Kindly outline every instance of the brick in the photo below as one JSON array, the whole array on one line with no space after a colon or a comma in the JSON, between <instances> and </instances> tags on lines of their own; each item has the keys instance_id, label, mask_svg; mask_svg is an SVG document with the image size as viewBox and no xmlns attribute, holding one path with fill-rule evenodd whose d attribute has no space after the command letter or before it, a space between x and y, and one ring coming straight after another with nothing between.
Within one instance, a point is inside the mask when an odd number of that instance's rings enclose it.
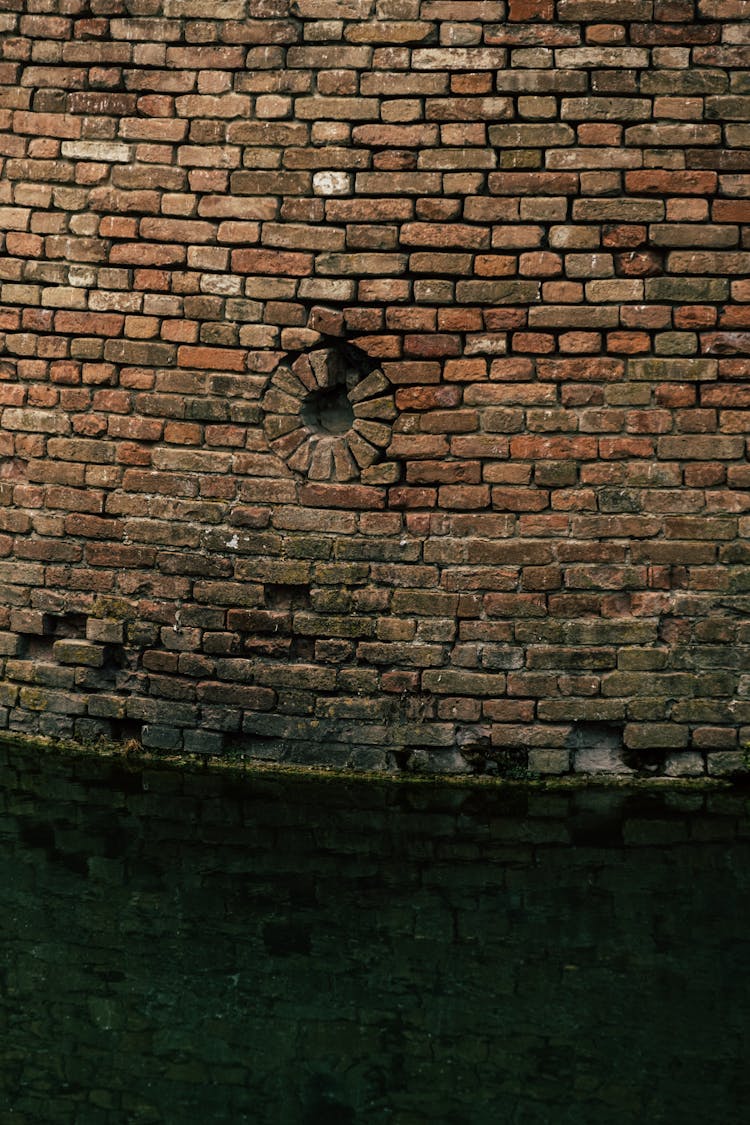
<instances>
[{"instance_id":1,"label":"brick","mask_svg":"<svg viewBox=\"0 0 750 1125\"><path fill-rule=\"evenodd\" d=\"M675 273L722 274L747 274L750 270L750 253L722 251L698 251L694 252L674 251L668 255L667 266L670 271Z\"/></svg>"},{"instance_id":2,"label":"brick","mask_svg":"<svg viewBox=\"0 0 750 1125\"><path fill-rule=\"evenodd\" d=\"M232 250L231 261L233 270L239 273L256 274L305 276L313 273L313 256L308 253L259 249L257 250Z\"/></svg>"},{"instance_id":3,"label":"brick","mask_svg":"<svg viewBox=\"0 0 750 1125\"><path fill-rule=\"evenodd\" d=\"M143 238L160 241L193 243L209 241L215 237L216 229L212 223L197 221L148 217L141 220L140 225L140 233Z\"/></svg>"},{"instance_id":4,"label":"brick","mask_svg":"<svg viewBox=\"0 0 750 1125\"><path fill-rule=\"evenodd\" d=\"M733 460L742 457L744 452L744 442L742 437L690 434L676 436L666 435L658 439L657 454L660 458L682 460Z\"/></svg>"},{"instance_id":5,"label":"brick","mask_svg":"<svg viewBox=\"0 0 750 1125\"><path fill-rule=\"evenodd\" d=\"M666 358L662 359L632 359L628 361L628 372L631 379L662 382L671 379L679 382L716 380L718 369L717 361L709 359L683 358L679 359Z\"/></svg>"},{"instance_id":6,"label":"brick","mask_svg":"<svg viewBox=\"0 0 750 1125\"><path fill-rule=\"evenodd\" d=\"M243 350L191 346L185 345L178 348L177 359L179 366L183 367L216 370L245 371L246 354Z\"/></svg>"},{"instance_id":7,"label":"brick","mask_svg":"<svg viewBox=\"0 0 750 1125\"><path fill-rule=\"evenodd\" d=\"M657 246L692 246L731 247L736 245L738 232L735 226L707 226L697 229L693 223L666 223L664 224L654 224L650 229L650 241Z\"/></svg>"},{"instance_id":8,"label":"brick","mask_svg":"<svg viewBox=\"0 0 750 1125\"><path fill-rule=\"evenodd\" d=\"M441 247L453 246L465 248L480 248L489 246L489 232L468 225L456 224L422 223L405 223L401 228L400 242L406 246L418 246Z\"/></svg>"},{"instance_id":9,"label":"brick","mask_svg":"<svg viewBox=\"0 0 750 1125\"><path fill-rule=\"evenodd\" d=\"M592 21L596 20L617 22L623 20L647 20L651 18L653 13L651 0L623 0L622 4L614 0L558 0L558 17L562 20L569 20L576 21L583 20Z\"/></svg>"},{"instance_id":10,"label":"brick","mask_svg":"<svg viewBox=\"0 0 750 1125\"><path fill-rule=\"evenodd\" d=\"M340 120L344 121L365 120L377 120L379 115L379 103L377 99L364 97L358 98L313 96L315 97L298 98L295 105L295 111L300 120L311 119L315 121L326 120Z\"/></svg>"},{"instance_id":11,"label":"brick","mask_svg":"<svg viewBox=\"0 0 750 1125\"><path fill-rule=\"evenodd\" d=\"M304 195L308 193L311 183L311 178L308 172L238 171L232 173L230 183L232 194L265 196L280 193L286 195Z\"/></svg>"},{"instance_id":12,"label":"brick","mask_svg":"<svg viewBox=\"0 0 750 1125\"><path fill-rule=\"evenodd\" d=\"M334 254L319 254L315 260L315 273L326 275L353 275L357 276L370 275L402 275L406 266L406 255L378 253L348 254Z\"/></svg>"},{"instance_id":13,"label":"brick","mask_svg":"<svg viewBox=\"0 0 750 1125\"><path fill-rule=\"evenodd\" d=\"M98 141L64 141L61 146L62 156L77 160L83 160L103 162L107 163L116 162L127 163L131 157L131 150L129 146L124 144Z\"/></svg>"},{"instance_id":14,"label":"brick","mask_svg":"<svg viewBox=\"0 0 750 1125\"><path fill-rule=\"evenodd\" d=\"M426 117L428 121L493 121L511 117L513 113L513 101L506 97L466 97L464 98L428 98L426 102Z\"/></svg>"},{"instance_id":15,"label":"brick","mask_svg":"<svg viewBox=\"0 0 750 1125\"><path fill-rule=\"evenodd\" d=\"M82 640L58 640L53 643L53 653L54 659L63 664L69 664L88 667L101 667L104 662L104 649L98 645Z\"/></svg>"},{"instance_id":16,"label":"brick","mask_svg":"<svg viewBox=\"0 0 750 1125\"><path fill-rule=\"evenodd\" d=\"M651 222L661 222L665 214L664 202L638 199L581 199L573 201L573 220L580 221L624 222L630 223Z\"/></svg>"},{"instance_id":17,"label":"brick","mask_svg":"<svg viewBox=\"0 0 750 1125\"><path fill-rule=\"evenodd\" d=\"M58 413L35 409L7 408L2 412L2 428L13 431L25 431L56 434L70 432L70 423L68 419Z\"/></svg>"},{"instance_id":18,"label":"brick","mask_svg":"<svg viewBox=\"0 0 750 1125\"><path fill-rule=\"evenodd\" d=\"M488 130L490 143L495 146L505 148L528 148L572 145L575 140L575 132L569 125L546 123L537 124L491 125Z\"/></svg>"},{"instance_id":19,"label":"brick","mask_svg":"<svg viewBox=\"0 0 750 1125\"><path fill-rule=\"evenodd\" d=\"M648 99L620 97L589 97L587 98L563 98L561 106L561 116L563 120L604 121L615 121L644 120L651 116L651 104Z\"/></svg>"},{"instance_id":20,"label":"brick","mask_svg":"<svg viewBox=\"0 0 750 1125\"><path fill-rule=\"evenodd\" d=\"M587 88L587 79L585 73L571 70L538 69L524 66L523 68L509 69L498 72L495 84L498 91L505 93L513 92L523 95L549 95L561 93L584 93ZM549 59L538 53L523 61L532 63L534 67L540 67ZM556 38L559 37L567 42L576 41L578 37L553 32ZM539 35L541 29L535 29L535 35ZM516 53L515 59L520 62Z\"/></svg>"},{"instance_id":21,"label":"brick","mask_svg":"<svg viewBox=\"0 0 750 1125\"><path fill-rule=\"evenodd\" d=\"M505 678L503 674L489 674L467 671L457 671L445 669L430 669L422 673L422 686L424 690L441 695L495 696L504 694Z\"/></svg>"},{"instance_id":22,"label":"brick","mask_svg":"<svg viewBox=\"0 0 750 1125\"><path fill-rule=\"evenodd\" d=\"M647 300L685 302L695 303L726 300L729 295L729 281L722 278L693 278L685 277L677 278L662 277L645 279L645 295Z\"/></svg>"},{"instance_id":23,"label":"brick","mask_svg":"<svg viewBox=\"0 0 750 1125\"><path fill-rule=\"evenodd\" d=\"M355 178L355 189L358 194L381 196L391 194L421 195L439 191L441 187L441 177L438 173L430 172L397 172L390 173L370 172L359 172Z\"/></svg>"},{"instance_id":24,"label":"brick","mask_svg":"<svg viewBox=\"0 0 750 1125\"><path fill-rule=\"evenodd\" d=\"M488 175L488 183L491 193L508 195L575 195L578 189L578 177L576 173L518 172L498 172Z\"/></svg>"},{"instance_id":25,"label":"brick","mask_svg":"<svg viewBox=\"0 0 750 1125\"><path fill-rule=\"evenodd\" d=\"M74 312L60 311L55 314L54 323L57 332L81 335L100 335L108 337L115 336L121 332L124 322L124 317L118 314L83 312Z\"/></svg>"},{"instance_id":26,"label":"brick","mask_svg":"<svg viewBox=\"0 0 750 1125\"><path fill-rule=\"evenodd\" d=\"M465 70L474 71L486 69L495 70L504 67L507 58L505 50L498 48L476 47L452 47L450 48L415 48L412 52L412 65L417 71L424 70Z\"/></svg>"},{"instance_id":27,"label":"brick","mask_svg":"<svg viewBox=\"0 0 750 1125\"><path fill-rule=\"evenodd\" d=\"M123 243L113 246L110 252L109 259L112 264L145 267L165 267L183 264L186 258L186 249L182 246L173 245L142 243Z\"/></svg>"}]
</instances>

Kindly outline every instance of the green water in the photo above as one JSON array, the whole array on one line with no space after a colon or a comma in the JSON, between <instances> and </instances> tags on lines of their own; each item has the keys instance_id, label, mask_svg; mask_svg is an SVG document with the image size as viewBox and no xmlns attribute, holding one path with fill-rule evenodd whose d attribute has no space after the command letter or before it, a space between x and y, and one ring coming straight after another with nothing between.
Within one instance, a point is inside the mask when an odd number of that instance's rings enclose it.
<instances>
[{"instance_id":1,"label":"green water","mask_svg":"<svg viewBox=\"0 0 750 1125\"><path fill-rule=\"evenodd\" d=\"M226 1122L259 1125L652 1125L694 1125L745 1120L750 1087L745 1041L750 1018L750 822L746 797L733 793L514 792L258 776L240 782L212 774L144 770L113 761L36 755L0 747L0 1124L9 1125Z\"/></svg>"}]
</instances>

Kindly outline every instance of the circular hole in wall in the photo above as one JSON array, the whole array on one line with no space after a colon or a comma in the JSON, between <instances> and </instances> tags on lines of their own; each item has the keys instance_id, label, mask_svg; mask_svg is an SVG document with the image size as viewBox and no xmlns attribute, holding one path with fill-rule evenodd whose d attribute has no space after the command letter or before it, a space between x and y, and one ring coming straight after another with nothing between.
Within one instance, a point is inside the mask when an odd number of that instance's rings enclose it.
<instances>
[{"instance_id":1,"label":"circular hole in wall","mask_svg":"<svg viewBox=\"0 0 750 1125\"><path fill-rule=\"evenodd\" d=\"M343 434L350 430L354 421L354 411L348 398L345 384L334 387L318 390L307 397L302 403L301 416L305 425L315 432L327 434Z\"/></svg>"},{"instance_id":2,"label":"circular hole in wall","mask_svg":"<svg viewBox=\"0 0 750 1125\"><path fill-rule=\"evenodd\" d=\"M283 460L291 471L305 476L312 481L348 482L360 479L362 473L383 460L392 438L392 427L397 414L393 387L383 371L369 363L361 362L354 349L338 343L336 347L316 348L301 354L289 365L281 364L272 375L261 401L264 428L271 450Z\"/></svg>"}]
</instances>

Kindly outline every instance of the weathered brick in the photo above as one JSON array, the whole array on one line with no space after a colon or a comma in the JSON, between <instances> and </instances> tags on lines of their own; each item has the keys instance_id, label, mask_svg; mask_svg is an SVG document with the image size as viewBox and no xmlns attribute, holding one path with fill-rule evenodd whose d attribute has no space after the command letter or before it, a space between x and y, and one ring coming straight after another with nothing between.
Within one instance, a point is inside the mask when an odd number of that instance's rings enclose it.
<instances>
[{"instance_id":1,"label":"weathered brick","mask_svg":"<svg viewBox=\"0 0 750 1125\"><path fill-rule=\"evenodd\" d=\"M503 674L490 674L459 670L443 669L430 669L422 673L422 686L424 690L441 695L495 696L504 694L505 678Z\"/></svg>"},{"instance_id":2,"label":"weathered brick","mask_svg":"<svg viewBox=\"0 0 750 1125\"><path fill-rule=\"evenodd\" d=\"M6 408L2 413L1 419L3 428L12 431L24 431L44 433L70 433L70 422L66 417L54 412L36 409L12 408Z\"/></svg>"},{"instance_id":3,"label":"weathered brick","mask_svg":"<svg viewBox=\"0 0 750 1125\"><path fill-rule=\"evenodd\" d=\"M675 359L671 358L647 359L635 358L628 360L628 375L634 380L663 381L671 379L681 382L716 380L718 371L718 361L710 359L685 358Z\"/></svg>"},{"instance_id":4,"label":"weathered brick","mask_svg":"<svg viewBox=\"0 0 750 1125\"><path fill-rule=\"evenodd\" d=\"M690 460L732 460L742 457L744 452L744 441L742 437L690 434L692 435L665 435L659 438L657 444L658 456L665 459Z\"/></svg>"},{"instance_id":5,"label":"weathered brick","mask_svg":"<svg viewBox=\"0 0 750 1125\"><path fill-rule=\"evenodd\" d=\"M285 276L305 276L313 272L313 258L311 254L291 251L266 250L262 249L254 250L232 250L231 261L233 270L239 273L276 275Z\"/></svg>"}]
</instances>

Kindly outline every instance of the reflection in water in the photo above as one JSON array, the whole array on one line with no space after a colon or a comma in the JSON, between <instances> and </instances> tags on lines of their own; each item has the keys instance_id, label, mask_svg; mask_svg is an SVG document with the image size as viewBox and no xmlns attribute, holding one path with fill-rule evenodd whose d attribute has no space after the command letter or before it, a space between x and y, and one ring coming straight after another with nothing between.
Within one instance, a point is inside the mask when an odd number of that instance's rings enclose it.
<instances>
[{"instance_id":1,"label":"reflection in water","mask_svg":"<svg viewBox=\"0 0 750 1125\"><path fill-rule=\"evenodd\" d=\"M0 746L0 1125L229 1122L257 1125L631 1125L636 1122L687 1125L740 1119L750 1091L742 1043L749 1024L750 823L742 795L673 792L659 798L632 791L529 792L256 775L245 778L130 767L123 761L52 757Z\"/></svg>"}]
</instances>

